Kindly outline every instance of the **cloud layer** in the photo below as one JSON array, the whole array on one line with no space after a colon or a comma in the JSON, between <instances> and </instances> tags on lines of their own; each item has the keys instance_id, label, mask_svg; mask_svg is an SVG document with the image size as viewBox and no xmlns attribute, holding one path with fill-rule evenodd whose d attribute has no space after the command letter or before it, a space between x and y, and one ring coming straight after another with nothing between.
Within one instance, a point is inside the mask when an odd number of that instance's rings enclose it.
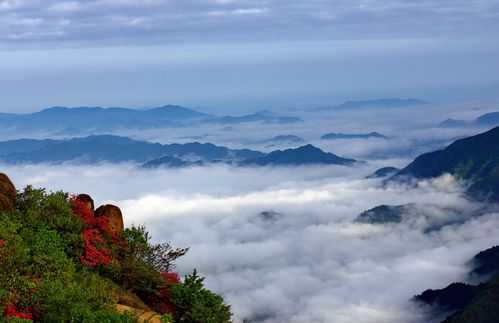
<instances>
[{"instance_id":1,"label":"cloud layer","mask_svg":"<svg viewBox=\"0 0 499 323\"><path fill-rule=\"evenodd\" d=\"M466 263L475 253L498 243L499 221L497 214L488 214L459 225L448 226L439 231L423 232L432 223L453 220L454 212L448 212L448 208L469 211L477 207L461 197L462 187L449 176L433 181L422 182L414 188L395 186L381 189L378 181L360 179L371 171L370 167L356 168L335 167L290 169L238 169L222 167L198 168L170 171L139 171L130 166L101 166L91 167L50 167L40 166L3 168L19 185L32 182L39 186L93 194L99 204L108 200L122 206L127 224L146 224L157 241L170 241L179 247L190 246L191 250L178 264L178 271L187 273L196 267L206 277L208 286L223 294L232 305L238 322L243 319L261 323L326 323L330 322L353 323L430 322L408 299L427 288L442 287L454 280L462 280L467 270ZM379 204L401 204L410 202L423 205L425 217L407 214L411 220L399 225L376 226L353 223L353 219L362 211Z\"/></svg>"},{"instance_id":2,"label":"cloud layer","mask_svg":"<svg viewBox=\"0 0 499 323\"><path fill-rule=\"evenodd\" d=\"M0 42L71 40L96 41L104 40L151 41L167 42L180 39L202 41L208 39L222 41L229 39L310 39L310 30L315 31L312 37L328 38L334 35L342 38L391 37L403 35L417 37L439 34L451 35L466 32L489 31L498 27L497 18L499 7L497 0L452 1L431 1L385 0L380 1L314 0L304 1L273 0L134 0L0 0Z\"/></svg>"}]
</instances>

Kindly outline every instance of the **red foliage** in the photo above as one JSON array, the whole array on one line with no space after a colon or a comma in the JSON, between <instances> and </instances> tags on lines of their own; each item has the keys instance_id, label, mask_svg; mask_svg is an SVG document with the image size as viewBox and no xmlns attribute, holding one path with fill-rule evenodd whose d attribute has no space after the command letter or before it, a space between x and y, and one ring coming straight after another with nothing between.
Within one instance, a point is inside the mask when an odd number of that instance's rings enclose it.
<instances>
[{"instance_id":1,"label":"red foliage","mask_svg":"<svg viewBox=\"0 0 499 323\"><path fill-rule=\"evenodd\" d=\"M162 272L161 275L167 283L172 284L176 284L180 283L180 277L178 273L174 272Z\"/></svg>"},{"instance_id":2,"label":"red foliage","mask_svg":"<svg viewBox=\"0 0 499 323\"><path fill-rule=\"evenodd\" d=\"M80 200L76 197L71 197L71 201L73 213L80 217L83 221L87 227L95 228L105 232L109 224L107 218L103 217L95 217L94 211L89 208L86 203Z\"/></svg>"},{"instance_id":3,"label":"red foliage","mask_svg":"<svg viewBox=\"0 0 499 323\"><path fill-rule=\"evenodd\" d=\"M6 318L13 317L28 320L33 320L33 315L30 313L26 313L18 312L17 307L13 304L7 304L7 305L4 310L4 317L8 317Z\"/></svg>"},{"instance_id":4,"label":"red foliage","mask_svg":"<svg viewBox=\"0 0 499 323\"><path fill-rule=\"evenodd\" d=\"M108 225L107 218L101 217L98 218L94 216L94 212L88 207L86 203L73 196L71 199L73 213L78 216L83 220L85 227L83 230L82 235L84 242L84 252L80 259L83 264L92 267L99 265L108 265L111 261L111 251L102 246L106 243L101 233L105 231Z\"/></svg>"},{"instance_id":5,"label":"red foliage","mask_svg":"<svg viewBox=\"0 0 499 323\"><path fill-rule=\"evenodd\" d=\"M6 241L5 240L1 240L0 238L0 248L4 247L6 243Z\"/></svg>"},{"instance_id":6,"label":"red foliage","mask_svg":"<svg viewBox=\"0 0 499 323\"><path fill-rule=\"evenodd\" d=\"M178 273L172 272L165 272L160 274L164 279L167 286L159 289L159 296L153 300L151 300L151 303L156 310L162 314L168 313L171 314L175 314L175 306L170 300L170 291L169 286L180 283L180 277Z\"/></svg>"},{"instance_id":7,"label":"red foliage","mask_svg":"<svg viewBox=\"0 0 499 323\"><path fill-rule=\"evenodd\" d=\"M98 230L94 229L90 229L86 228L83 232L84 248L84 254L80 258L81 262L85 265L92 267L99 265L108 265L111 261L111 253L108 249L104 248L99 248L98 245L104 243L104 241Z\"/></svg>"}]
</instances>

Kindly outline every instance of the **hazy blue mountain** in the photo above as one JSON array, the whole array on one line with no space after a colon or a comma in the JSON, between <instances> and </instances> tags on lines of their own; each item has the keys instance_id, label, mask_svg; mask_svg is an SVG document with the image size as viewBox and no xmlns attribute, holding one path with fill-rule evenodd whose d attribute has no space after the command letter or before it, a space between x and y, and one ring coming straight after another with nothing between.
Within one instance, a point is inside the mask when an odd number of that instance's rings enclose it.
<instances>
[{"instance_id":1,"label":"hazy blue mountain","mask_svg":"<svg viewBox=\"0 0 499 323\"><path fill-rule=\"evenodd\" d=\"M283 144L281 145L288 144L300 144L305 142L306 141L302 138L294 135L280 135L267 139L262 140L257 143L264 144L273 144L278 145Z\"/></svg>"},{"instance_id":2,"label":"hazy blue mountain","mask_svg":"<svg viewBox=\"0 0 499 323\"><path fill-rule=\"evenodd\" d=\"M168 105L162 107L140 110L121 108L81 107L74 108L60 107L54 107L30 114L6 114L0 115L0 125L6 128L12 128L26 130L62 131L101 130L110 130L122 128L136 128L134 129L161 127L178 125L187 122L192 122L196 120L202 120L213 117L210 115L186 108L172 105Z\"/></svg>"},{"instance_id":3,"label":"hazy blue mountain","mask_svg":"<svg viewBox=\"0 0 499 323\"><path fill-rule=\"evenodd\" d=\"M306 145L298 148L274 151L264 156L244 161L239 164L247 166L290 166L313 165L353 165L356 161L352 159L343 158L331 153L325 152L318 148L311 145Z\"/></svg>"},{"instance_id":4,"label":"hazy blue mountain","mask_svg":"<svg viewBox=\"0 0 499 323\"><path fill-rule=\"evenodd\" d=\"M167 156L175 157L186 162L220 160L237 161L264 156L261 152L244 149L234 150L207 143L168 144L164 145L142 141L133 140L125 137L106 135L100 135L63 140L20 140L0 142L0 161L11 163L58 163L71 161L84 163L109 162L136 162L143 163ZM12 147L17 144L17 149ZM170 163L174 162L173 158Z\"/></svg>"},{"instance_id":5,"label":"hazy blue mountain","mask_svg":"<svg viewBox=\"0 0 499 323\"><path fill-rule=\"evenodd\" d=\"M322 136L321 135L321 139L326 140L350 139L365 139L372 138L387 139L387 137L377 132L369 132L371 133L357 134L336 133L329 133Z\"/></svg>"},{"instance_id":6,"label":"hazy blue mountain","mask_svg":"<svg viewBox=\"0 0 499 323\"><path fill-rule=\"evenodd\" d=\"M445 120L439 124L439 127L444 128L456 128L466 126L470 125L469 124L469 122L463 120L453 119L450 118Z\"/></svg>"},{"instance_id":7,"label":"hazy blue mountain","mask_svg":"<svg viewBox=\"0 0 499 323\"><path fill-rule=\"evenodd\" d=\"M492 113L487 113L480 116L475 119L470 121L455 119L448 119L440 123L438 127L447 128L455 128L471 126L480 127L490 127L499 125L499 112L490 112Z\"/></svg>"},{"instance_id":8,"label":"hazy blue mountain","mask_svg":"<svg viewBox=\"0 0 499 323\"><path fill-rule=\"evenodd\" d=\"M395 206L387 205L380 205L368 210L363 212L357 217L355 221L361 223L377 224L394 223L398 223L402 222L402 214L409 211L415 207L412 205L399 205Z\"/></svg>"},{"instance_id":9,"label":"hazy blue mountain","mask_svg":"<svg viewBox=\"0 0 499 323\"><path fill-rule=\"evenodd\" d=\"M428 104L428 102L422 100L411 98L380 98L382 99L347 101L339 105L334 107L334 109L351 109L374 108L390 108L409 107Z\"/></svg>"},{"instance_id":10,"label":"hazy blue mountain","mask_svg":"<svg viewBox=\"0 0 499 323\"><path fill-rule=\"evenodd\" d=\"M171 156L165 156L160 158L149 161L143 164L142 167L147 168L157 168L161 167L172 168L176 168L194 166L202 166L203 162L202 161L198 161L192 162L183 160L179 158Z\"/></svg>"},{"instance_id":11,"label":"hazy blue mountain","mask_svg":"<svg viewBox=\"0 0 499 323\"><path fill-rule=\"evenodd\" d=\"M402 180L407 177L420 178L431 178L440 176L446 173L452 174L459 178L467 180L471 182L468 192L476 198L483 199L490 199L494 201L499 201L499 126L489 131L478 135L458 140L442 150L424 154L418 157L410 164L390 179L393 180Z\"/></svg>"},{"instance_id":12,"label":"hazy blue mountain","mask_svg":"<svg viewBox=\"0 0 499 323\"><path fill-rule=\"evenodd\" d=\"M298 117L282 116L276 115L268 111L261 111L256 113L240 116L231 116L215 117L207 121L208 122L226 125L254 122L262 122L267 123L284 124L302 122L304 121Z\"/></svg>"},{"instance_id":13,"label":"hazy blue mountain","mask_svg":"<svg viewBox=\"0 0 499 323\"><path fill-rule=\"evenodd\" d=\"M381 178L390 176L395 174L400 171L400 169L395 167L389 167L391 166L387 167L384 167L377 170L372 174L367 176L366 178Z\"/></svg>"},{"instance_id":14,"label":"hazy blue mountain","mask_svg":"<svg viewBox=\"0 0 499 323\"><path fill-rule=\"evenodd\" d=\"M193 142L195 143L177 144L173 144L163 145L163 149L162 151L163 155L173 156L181 158L185 160L198 161L196 160L215 161L237 161L261 157L265 155L264 153L257 151L246 149L230 149L226 147L216 145L209 143L203 143Z\"/></svg>"},{"instance_id":15,"label":"hazy blue mountain","mask_svg":"<svg viewBox=\"0 0 499 323\"><path fill-rule=\"evenodd\" d=\"M58 142L57 140L46 139L42 140L30 139L19 139L17 140L12 140L8 141L0 142L0 155L6 155L14 153L20 153L33 151L41 149L48 145L54 144Z\"/></svg>"},{"instance_id":16,"label":"hazy blue mountain","mask_svg":"<svg viewBox=\"0 0 499 323\"><path fill-rule=\"evenodd\" d=\"M215 154L216 150L211 150L211 153L204 152L204 156L210 157L208 160L212 163L218 163L223 162L239 166L291 166L314 165L352 165L356 160L350 159L342 158L330 153L327 153L311 145L307 145L296 149L280 150L273 151L267 154L250 150L233 150L226 152ZM160 158L149 162L143 165L149 168L163 166L167 166L171 163L178 163L178 161ZM189 148L189 144L180 146L176 145L169 145L177 153ZM234 157L229 159L228 154ZM219 149L224 147L217 147ZM226 156L224 159L222 156Z\"/></svg>"},{"instance_id":17,"label":"hazy blue mountain","mask_svg":"<svg viewBox=\"0 0 499 323\"><path fill-rule=\"evenodd\" d=\"M478 124L479 125L490 126L494 126L499 125L499 112L492 112L490 113L489 113L482 115L475 119L474 123Z\"/></svg>"},{"instance_id":18,"label":"hazy blue mountain","mask_svg":"<svg viewBox=\"0 0 499 323\"><path fill-rule=\"evenodd\" d=\"M0 114L0 126L6 129L25 131L41 131L72 136L83 133L93 131L109 132L114 130L133 129L143 129L188 126L201 123L209 123L232 124L251 122L284 123L299 122L303 120L294 117L278 116L266 111L244 116L216 116L200 112L184 107L172 105L166 105L161 107L146 109L88 107L77 107L73 108L63 107L54 107L30 114L10 114L6 113Z\"/></svg>"},{"instance_id":19,"label":"hazy blue mountain","mask_svg":"<svg viewBox=\"0 0 499 323\"><path fill-rule=\"evenodd\" d=\"M0 161L7 163L59 163L68 162L87 163L110 162L114 163L125 162L142 163L144 167L152 168L161 166L168 167L181 167L197 165L202 165L206 163L227 163L235 165L271 165L275 166L284 165L292 166L318 164L352 165L356 160L342 158L309 145L294 149L274 151L268 154L248 149L232 149L207 143L165 144L153 143L112 135L96 135L86 137L58 140L40 140L28 139L0 142Z\"/></svg>"},{"instance_id":20,"label":"hazy blue mountain","mask_svg":"<svg viewBox=\"0 0 499 323\"><path fill-rule=\"evenodd\" d=\"M422 229L424 233L430 233L441 229L448 226L461 224L472 218L478 217L484 214L485 209L477 209L464 212L462 209L449 207L443 209L435 205L429 204L408 203L400 205L380 205L372 208L359 214L354 221L358 223L364 223L376 225L407 223L412 223L416 222L420 225L423 224ZM440 218L432 216L436 209L446 213L447 218Z\"/></svg>"}]
</instances>

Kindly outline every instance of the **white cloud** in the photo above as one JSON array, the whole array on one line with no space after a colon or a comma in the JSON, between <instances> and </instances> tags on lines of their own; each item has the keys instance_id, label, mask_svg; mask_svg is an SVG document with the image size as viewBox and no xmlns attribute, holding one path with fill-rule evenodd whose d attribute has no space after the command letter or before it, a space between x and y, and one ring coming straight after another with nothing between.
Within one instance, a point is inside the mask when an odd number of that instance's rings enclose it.
<instances>
[{"instance_id":1,"label":"white cloud","mask_svg":"<svg viewBox=\"0 0 499 323\"><path fill-rule=\"evenodd\" d=\"M178 269L184 274L196 268L207 277L208 286L223 294L232 307L237 319L250 318L254 322L277 323L353 323L430 322L410 301L411 297L427 288L442 287L455 280L461 280L467 271L466 262L477 252L498 243L499 221L497 214L490 214L424 234L425 228L434 224L456 219L450 208L467 212L478 207L461 197L462 187L448 175L433 181L422 182L415 188L400 186L380 187L379 181L360 179L372 170L372 166L357 168L330 167L287 169L241 169L221 167L174 170L140 171L126 165L116 166L103 165L92 167L63 166L57 167L33 166L2 167L18 183L29 183L76 192L87 192L94 196L98 204L108 201L118 204L123 210L127 224L147 224L156 240L169 241L178 246L190 246L191 250L178 264ZM411 202L418 203L425 216L406 214L409 220L399 225L376 226L351 222L360 212L379 204L402 204ZM276 211L262 216L261 211Z\"/></svg>"}]
</instances>

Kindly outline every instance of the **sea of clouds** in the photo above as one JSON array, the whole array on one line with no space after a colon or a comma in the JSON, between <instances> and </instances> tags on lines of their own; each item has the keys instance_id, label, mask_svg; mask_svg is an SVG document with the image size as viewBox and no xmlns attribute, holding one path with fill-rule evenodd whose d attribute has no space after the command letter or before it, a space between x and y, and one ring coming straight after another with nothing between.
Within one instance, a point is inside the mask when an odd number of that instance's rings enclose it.
<instances>
[{"instance_id":1,"label":"sea of clouds","mask_svg":"<svg viewBox=\"0 0 499 323\"><path fill-rule=\"evenodd\" d=\"M381 180L363 179L380 164L366 164L358 167L236 168L221 166L166 170L139 170L132 165L64 166L2 166L2 170L10 175L19 188L30 183L48 189L90 193L98 203L114 203L122 208L127 225L146 224L156 241L167 241L178 247L191 247L189 253L178 261L177 270L185 275L195 268L206 277L207 286L222 294L232 306L236 323L245 319L254 323L366 323L431 322L423 310L411 302L411 297L429 288L441 288L453 281L465 279L470 258L478 252L499 243L499 218L497 214L488 214L428 232L427 228L433 223L453 222L456 209L468 212L480 207L462 197L463 186L449 176L411 186L381 186ZM424 217L394 225L374 225L355 223L354 219L363 211L381 204L394 204L417 203L424 208Z\"/></svg>"}]
</instances>

